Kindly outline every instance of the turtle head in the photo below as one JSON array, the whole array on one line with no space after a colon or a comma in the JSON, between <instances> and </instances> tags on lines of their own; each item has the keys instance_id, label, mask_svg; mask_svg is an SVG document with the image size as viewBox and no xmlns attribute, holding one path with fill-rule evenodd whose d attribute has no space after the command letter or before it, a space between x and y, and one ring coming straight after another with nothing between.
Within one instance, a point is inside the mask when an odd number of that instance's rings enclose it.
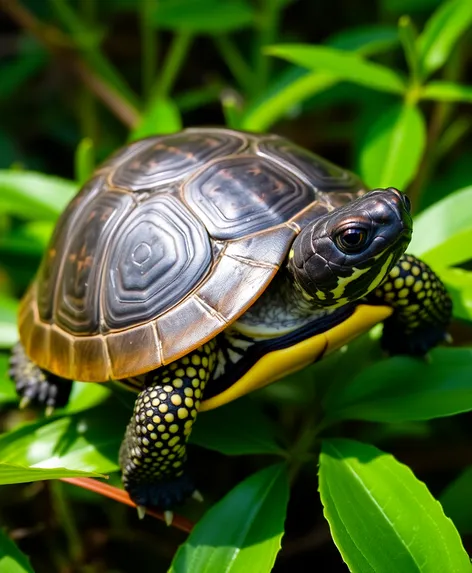
<instances>
[{"instance_id":1,"label":"turtle head","mask_svg":"<svg viewBox=\"0 0 472 573\"><path fill-rule=\"evenodd\" d=\"M406 249L411 239L412 225L409 199L395 188L374 190L359 198L316 219L313 223L306 226L295 240L289 255L289 269L293 274L296 285L302 292L305 298L317 305L328 308L335 308L364 297L381 283Z\"/></svg>"}]
</instances>

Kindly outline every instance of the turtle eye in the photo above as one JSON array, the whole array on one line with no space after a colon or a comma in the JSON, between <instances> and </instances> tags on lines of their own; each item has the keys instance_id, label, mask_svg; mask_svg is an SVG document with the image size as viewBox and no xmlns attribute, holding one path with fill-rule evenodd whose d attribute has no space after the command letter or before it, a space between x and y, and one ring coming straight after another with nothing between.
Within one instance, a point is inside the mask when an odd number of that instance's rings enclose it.
<instances>
[{"instance_id":1,"label":"turtle eye","mask_svg":"<svg viewBox=\"0 0 472 573\"><path fill-rule=\"evenodd\" d=\"M338 246L343 252L350 253L354 253L360 251L365 245L367 241L367 233L364 229L360 228L353 227L345 230L338 234L336 238L336 242Z\"/></svg>"}]
</instances>

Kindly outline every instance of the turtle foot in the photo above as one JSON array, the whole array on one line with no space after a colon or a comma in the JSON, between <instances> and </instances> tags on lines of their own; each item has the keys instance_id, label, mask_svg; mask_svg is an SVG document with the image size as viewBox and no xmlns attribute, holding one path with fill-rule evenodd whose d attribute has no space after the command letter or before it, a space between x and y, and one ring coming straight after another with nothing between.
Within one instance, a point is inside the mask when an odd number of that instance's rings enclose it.
<instances>
[{"instance_id":1,"label":"turtle foot","mask_svg":"<svg viewBox=\"0 0 472 573\"><path fill-rule=\"evenodd\" d=\"M188 475L185 474L177 478L169 481L141 482L128 481L126 488L131 498L138 507L155 507L166 512L173 509L176 506L182 503L195 492L195 487L192 480Z\"/></svg>"},{"instance_id":2,"label":"turtle foot","mask_svg":"<svg viewBox=\"0 0 472 573\"><path fill-rule=\"evenodd\" d=\"M17 393L20 398L20 407L25 408L29 406L40 406L45 408L46 415L51 415L55 409L66 405L69 398L72 387L72 381L61 378L41 369L36 365L27 357L21 344L18 344L13 348L9 363L9 374L15 384Z\"/></svg>"}]
</instances>

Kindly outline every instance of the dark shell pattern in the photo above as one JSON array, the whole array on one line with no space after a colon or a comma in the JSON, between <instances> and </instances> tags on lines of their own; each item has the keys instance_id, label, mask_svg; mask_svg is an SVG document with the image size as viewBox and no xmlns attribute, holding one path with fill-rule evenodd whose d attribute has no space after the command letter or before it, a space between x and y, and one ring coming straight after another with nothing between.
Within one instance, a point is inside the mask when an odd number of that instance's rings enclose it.
<instances>
[{"instance_id":1,"label":"dark shell pattern","mask_svg":"<svg viewBox=\"0 0 472 573\"><path fill-rule=\"evenodd\" d=\"M20 337L29 355L39 365L63 377L89 381L103 381L134 376L170 362L202 344L232 323L259 297L280 267L295 236L309 221L365 192L358 177L276 135L263 136L215 128L195 128L171 135L147 138L125 147L104 163L68 206L59 221L37 277L24 300L20 312Z\"/></svg>"}]
</instances>

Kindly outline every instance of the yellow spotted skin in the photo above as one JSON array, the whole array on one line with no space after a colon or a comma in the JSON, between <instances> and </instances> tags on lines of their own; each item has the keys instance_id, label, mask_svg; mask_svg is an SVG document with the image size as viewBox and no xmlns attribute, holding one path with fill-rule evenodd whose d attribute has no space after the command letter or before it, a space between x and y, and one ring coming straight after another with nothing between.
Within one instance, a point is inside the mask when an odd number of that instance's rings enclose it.
<instances>
[{"instance_id":1,"label":"yellow spotted skin","mask_svg":"<svg viewBox=\"0 0 472 573\"><path fill-rule=\"evenodd\" d=\"M424 355L431 348L446 339L446 329L451 319L452 303L450 298L441 281L426 263L409 254L405 254L393 268L385 280L369 297L369 301L378 304L386 304L394 309L392 316L385 321L382 342L384 348L393 354L405 353L412 355Z\"/></svg>"},{"instance_id":2,"label":"yellow spotted skin","mask_svg":"<svg viewBox=\"0 0 472 573\"><path fill-rule=\"evenodd\" d=\"M128 426L120 451L120 464L122 468L124 486L138 505L149 506L157 506L164 510L170 509L187 498L195 489L185 470L186 454L186 444L198 412L204 389L214 370L216 359L216 343L213 339L183 358L145 375L140 382L146 387L138 395L131 420Z\"/></svg>"}]
</instances>

